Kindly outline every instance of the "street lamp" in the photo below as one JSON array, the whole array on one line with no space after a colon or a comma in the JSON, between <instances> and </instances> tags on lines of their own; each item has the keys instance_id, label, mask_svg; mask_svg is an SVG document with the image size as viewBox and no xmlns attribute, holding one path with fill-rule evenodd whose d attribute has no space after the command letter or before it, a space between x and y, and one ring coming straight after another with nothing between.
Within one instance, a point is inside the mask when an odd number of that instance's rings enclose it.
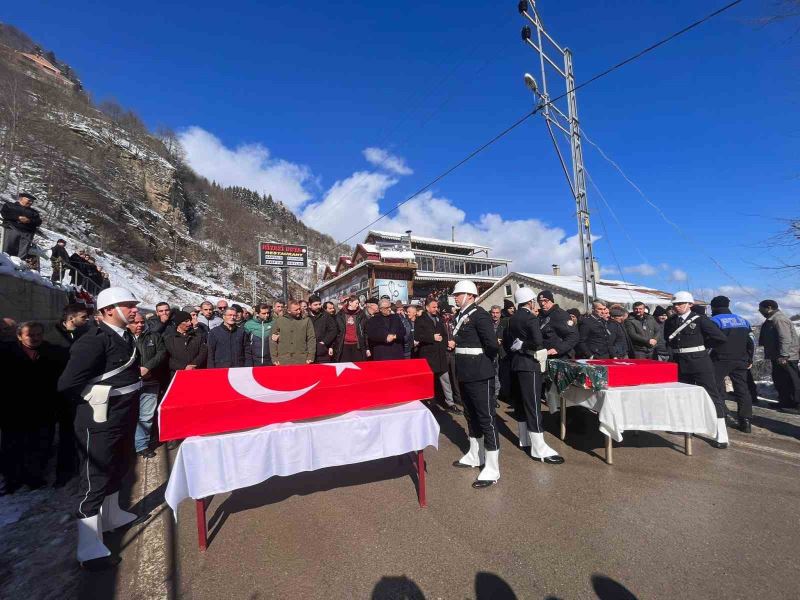
<instances>
[{"instance_id":1,"label":"street lamp","mask_svg":"<svg viewBox=\"0 0 800 600\"><path fill-rule=\"evenodd\" d=\"M593 251L586 186L586 178L584 166L571 50L562 48L545 30L537 9L535 0L519 0L518 10L535 28L535 39L530 26L526 24L521 31L522 41L536 50L540 60L541 89L534 77L527 72L524 77L525 85L535 94L547 126L576 204L576 214L581 252L583 283L584 309L588 312L591 300L597 298ZM558 100L566 98L566 112L558 106L558 102L550 99L547 82L548 70L565 82L566 92L563 96L559 95ZM571 174L561 153L553 129L554 125L570 139L572 170Z\"/></svg>"}]
</instances>

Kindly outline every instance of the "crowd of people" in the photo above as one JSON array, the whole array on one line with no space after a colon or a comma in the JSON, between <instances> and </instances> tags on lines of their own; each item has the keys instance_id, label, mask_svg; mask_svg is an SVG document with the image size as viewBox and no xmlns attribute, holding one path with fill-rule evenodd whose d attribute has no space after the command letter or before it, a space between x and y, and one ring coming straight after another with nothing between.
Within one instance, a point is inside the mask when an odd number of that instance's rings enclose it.
<instances>
[{"instance_id":1,"label":"crowd of people","mask_svg":"<svg viewBox=\"0 0 800 600\"><path fill-rule=\"evenodd\" d=\"M119 508L117 495L122 477L138 457L153 458L157 444L155 413L176 371L211 368L299 365L315 363L425 359L434 375L436 401L444 411L466 415L470 450L453 465L460 468L482 468L472 487L486 488L499 480L499 441L494 415L501 399L511 403L521 446L530 447L532 458L551 465L565 460L545 443L540 404L547 384L543 375L546 358L646 358L678 362L679 381L703 386L713 400L722 429L713 445L726 448L725 422L749 433L754 391L748 377L756 344L749 322L730 311L730 300L720 295L711 301L711 318L688 292L677 292L671 306L650 311L638 301L630 314L624 307L595 301L589 315L559 307L552 292L519 288L513 301L485 310L474 303L479 293L470 280L454 286L455 307L437 298L392 303L388 297L369 297L363 306L355 295L324 303L320 297L258 304L253 310L222 300L177 308L160 301L152 314L142 311L135 296L123 288L108 287L98 295L94 314L83 303L65 306L60 322L48 329L41 322L0 319L0 366L6 381L17 380L26 392L22 401L11 403L0 415L3 493L12 493L21 487L38 488L52 480L47 470L56 440L55 486L64 485L80 471L79 558L82 562L108 555L101 532L132 522L138 517ZM763 300L758 308L765 319L759 341L771 363L781 411L797 414L800 403L799 343L796 328L773 300ZM737 420L726 413L724 378L730 379L738 406Z\"/></svg>"}]
</instances>

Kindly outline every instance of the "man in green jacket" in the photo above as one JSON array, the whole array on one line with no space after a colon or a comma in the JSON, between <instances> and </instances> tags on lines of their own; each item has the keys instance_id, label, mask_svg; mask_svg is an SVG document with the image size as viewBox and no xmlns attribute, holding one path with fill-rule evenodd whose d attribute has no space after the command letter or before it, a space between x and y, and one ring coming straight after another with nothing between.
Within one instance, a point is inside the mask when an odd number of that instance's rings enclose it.
<instances>
[{"instance_id":1,"label":"man in green jacket","mask_svg":"<svg viewBox=\"0 0 800 600\"><path fill-rule=\"evenodd\" d=\"M316 339L313 325L309 318L302 315L300 304L297 300L290 300L286 308L286 315L280 317L275 321L270 338L270 351L273 364L277 366L310 364L314 362L316 347Z\"/></svg>"},{"instance_id":2,"label":"man in green jacket","mask_svg":"<svg viewBox=\"0 0 800 600\"><path fill-rule=\"evenodd\" d=\"M270 349L270 337L275 322L272 317L272 305L265 303L260 303L255 308L255 314L253 318L247 321L244 325L244 330L248 337L253 357L253 366L267 366L272 365Z\"/></svg>"}]
</instances>

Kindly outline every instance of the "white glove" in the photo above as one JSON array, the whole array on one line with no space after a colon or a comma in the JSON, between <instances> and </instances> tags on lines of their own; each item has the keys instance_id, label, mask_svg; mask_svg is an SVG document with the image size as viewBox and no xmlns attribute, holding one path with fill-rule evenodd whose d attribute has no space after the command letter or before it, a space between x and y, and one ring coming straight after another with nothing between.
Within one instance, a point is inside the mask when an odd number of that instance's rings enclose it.
<instances>
[{"instance_id":1,"label":"white glove","mask_svg":"<svg viewBox=\"0 0 800 600\"><path fill-rule=\"evenodd\" d=\"M513 351L517 351L521 350L523 345L523 341L516 337L510 348L512 352Z\"/></svg>"}]
</instances>

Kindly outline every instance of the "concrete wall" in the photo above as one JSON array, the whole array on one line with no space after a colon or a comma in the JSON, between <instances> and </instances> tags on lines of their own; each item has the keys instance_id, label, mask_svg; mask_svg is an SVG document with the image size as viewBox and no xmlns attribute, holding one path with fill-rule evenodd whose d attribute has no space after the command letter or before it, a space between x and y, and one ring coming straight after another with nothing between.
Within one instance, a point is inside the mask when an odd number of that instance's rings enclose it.
<instances>
[{"instance_id":1,"label":"concrete wall","mask_svg":"<svg viewBox=\"0 0 800 600\"><path fill-rule=\"evenodd\" d=\"M52 322L60 320L63 308L68 302L68 293L44 286L16 277L5 275L0 275L0 317L10 317L19 322L29 320Z\"/></svg>"}]
</instances>

